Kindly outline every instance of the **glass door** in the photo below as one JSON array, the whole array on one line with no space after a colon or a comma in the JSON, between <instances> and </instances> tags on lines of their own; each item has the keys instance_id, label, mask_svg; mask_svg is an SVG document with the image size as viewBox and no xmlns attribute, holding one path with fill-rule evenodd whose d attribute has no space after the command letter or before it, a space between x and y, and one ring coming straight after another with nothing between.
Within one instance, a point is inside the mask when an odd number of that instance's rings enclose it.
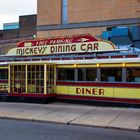
<instances>
[{"instance_id":1,"label":"glass door","mask_svg":"<svg viewBox=\"0 0 140 140\"><path fill-rule=\"evenodd\" d=\"M56 82L55 78L56 80L55 76L56 78L55 65L48 64L50 65L46 65L46 93L48 94L55 93L55 89L54 91Z\"/></svg>"},{"instance_id":2,"label":"glass door","mask_svg":"<svg viewBox=\"0 0 140 140\"><path fill-rule=\"evenodd\" d=\"M27 65L27 74L28 72L27 77L28 80L27 81L27 92L30 93L44 94L44 65Z\"/></svg>"}]
</instances>

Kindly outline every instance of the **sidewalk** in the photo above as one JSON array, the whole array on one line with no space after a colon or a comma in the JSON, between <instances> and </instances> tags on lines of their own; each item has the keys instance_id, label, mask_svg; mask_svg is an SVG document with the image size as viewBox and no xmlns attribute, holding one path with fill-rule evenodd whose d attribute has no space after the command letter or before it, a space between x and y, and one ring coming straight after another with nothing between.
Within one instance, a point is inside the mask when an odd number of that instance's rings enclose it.
<instances>
[{"instance_id":1,"label":"sidewalk","mask_svg":"<svg viewBox=\"0 0 140 140\"><path fill-rule=\"evenodd\" d=\"M85 105L81 105L65 103L58 103L58 102L47 104L39 104L19 103L12 103L0 102L0 118L25 119L23 120L25 120L54 122L58 123L71 124L77 125L94 126L110 128L117 128L122 129L133 130L137 131L139 129L140 125L140 108L128 108L104 107Z\"/></svg>"}]
</instances>

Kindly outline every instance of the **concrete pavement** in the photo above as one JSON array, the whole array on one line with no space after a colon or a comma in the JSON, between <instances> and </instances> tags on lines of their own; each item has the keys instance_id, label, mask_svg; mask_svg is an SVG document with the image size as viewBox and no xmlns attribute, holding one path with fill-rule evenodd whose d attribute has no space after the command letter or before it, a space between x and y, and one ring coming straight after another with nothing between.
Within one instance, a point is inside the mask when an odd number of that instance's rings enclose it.
<instances>
[{"instance_id":1,"label":"concrete pavement","mask_svg":"<svg viewBox=\"0 0 140 140\"><path fill-rule=\"evenodd\" d=\"M3 118L21 119L28 120L43 121L61 123L79 125L96 126L101 127L112 128L116 128L132 130L139 130L140 126L140 109L138 108L132 108L106 107L102 107L90 105L80 105L76 104L62 103L56 102L48 104L40 104L20 103L14 103L0 102L0 117Z\"/></svg>"}]
</instances>

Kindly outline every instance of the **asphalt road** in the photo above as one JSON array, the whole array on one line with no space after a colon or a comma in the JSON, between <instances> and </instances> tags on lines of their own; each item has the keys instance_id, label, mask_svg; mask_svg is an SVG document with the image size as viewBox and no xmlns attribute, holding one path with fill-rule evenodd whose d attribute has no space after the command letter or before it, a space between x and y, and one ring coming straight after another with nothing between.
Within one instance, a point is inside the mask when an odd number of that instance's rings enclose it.
<instances>
[{"instance_id":1,"label":"asphalt road","mask_svg":"<svg viewBox=\"0 0 140 140\"><path fill-rule=\"evenodd\" d=\"M89 127L79 126L70 125L60 124L50 123L38 122L24 121L14 120L0 119L0 140L140 140L140 132L127 131L121 130L108 129L100 128Z\"/></svg>"}]
</instances>

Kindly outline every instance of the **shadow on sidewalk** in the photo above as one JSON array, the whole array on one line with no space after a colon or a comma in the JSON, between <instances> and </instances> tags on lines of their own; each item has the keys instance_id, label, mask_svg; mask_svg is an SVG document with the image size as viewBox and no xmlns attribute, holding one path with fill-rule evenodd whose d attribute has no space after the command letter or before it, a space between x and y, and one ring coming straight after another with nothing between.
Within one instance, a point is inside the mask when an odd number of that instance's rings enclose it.
<instances>
[{"instance_id":1,"label":"shadow on sidewalk","mask_svg":"<svg viewBox=\"0 0 140 140\"><path fill-rule=\"evenodd\" d=\"M47 98L41 98L33 97L35 98L31 97L33 98L29 97L16 97L16 98L14 97L0 96L0 102L16 102L21 103L19 102L26 103L34 103L43 104L47 104L55 102L66 103L78 104L83 105L87 105L105 107L118 107L122 108L120 107L125 108L123 107L128 108L140 108L140 104L136 104L124 103L110 102L94 101L79 100L69 99L56 99L55 97L51 98L53 97Z\"/></svg>"}]
</instances>

